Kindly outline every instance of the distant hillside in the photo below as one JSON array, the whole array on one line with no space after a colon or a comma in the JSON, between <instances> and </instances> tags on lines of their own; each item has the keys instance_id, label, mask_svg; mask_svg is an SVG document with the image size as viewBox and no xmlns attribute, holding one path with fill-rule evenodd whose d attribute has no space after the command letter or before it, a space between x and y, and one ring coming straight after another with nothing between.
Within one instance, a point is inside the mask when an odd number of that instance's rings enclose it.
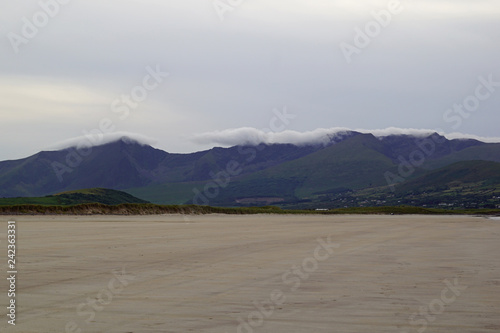
<instances>
[{"instance_id":1,"label":"distant hillside","mask_svg":"<svg viewBox=\"0 0 500 333\"><path fill-rule=\"evenodd\" d=\"M324 208L357 207L388 206L409 205L414 206L453 209L500 209L500 163L485 161L462 161L439 169L421 173L396 186L396 191L391 191L387 186L383 186L353 190L341 189L337 191L326 191L318 193L301 202L284 205L287 209L292 207L304 209L316 207Z\"/></svg>"},{"instance_id":2,"label":"distant hillside","mask_svg":"<svg viewBox=\"0 0 500 333\"><path fill-rule=\"evenodd\" d=\"M167 153L151 147L121 140L114 143L93 147L90 154L73 148L57 151L47 151L38 153L30 157L21 160L0 162L0 196L6 197L25 196L42 196L66 191L98 187L116 189L121 189L149 184L150 169L164 159Z\"/></svg>"},{"instance_id":3,"label":"distant hillside","mask_svg":"<svg viewBox=\"0 0 500 333\"><path fill-rule=\"evenodd\" d=\"M234 204L234 198L243 199L247 198L270 197L280 198L284 201L295 201L309 196L316 192L326 191L341 188L357 189L376 185L380 186L385 184L384 171L394 169L391 159L374 149L381 147L381 142L370 134L360 134L342 143L325 148L295 160L280 164L252 174L235 178L227 188L218 197L211 200L211 204L222 205Z\"/></svg>"},{"instance_id":4,"label":"distant hillside","mask_svg":"<svg viewBox=\"0 0 500 333\"><path fill-rule=\"evenodd\" d=\"M457 162L464 161L470 161L474 160L479 161L479 160L486 161L500 162L500 143L485 143L487 144L478 145L466 148L462 150L456 151L445 156L440 159L429 161L424 166L428 168L434 169L446 166Z\"/></svg>"},{"instance_id":5,"label":"distant hillside","mask_svg":"<svg viewBox=\"0 0 500 333\"><path fill-rule=\"evenodd\" d=\"M485 161L476 161L472 160L468 161L457 162L439 169L431 171L415 179L406 182L398 187L396 193L421 192L435 192L452 189L464 195L467 188L477 189L484 188L498 188L500 191L500 163Z\"/></svg>"},{"instance_id":6,"label":"distant hillside","mask_svg":"<svg viewBox=\"0 0 500 333\"><path fill-rule=\"evenodd\" d=\"M274 205L291 208L324 208L392 205L403 204L438 207L444 204L456 204L459 197L472 206L496 207L496 191L498 170L491 164L478 162L500 163L500 144L486 143L471 139L449 140L437 134L420 137L405 135L394 135L382 137L350 131L337 136L324 144L306 145L276 144L219 148L188 154L173 154L126 139L95 147L88 151L82 151L72 148L56 151L45 151L20 160L0 162L0 197L37 197L28 199L15 199L45 204L60 204L95 201L113 204L124 202L138 202L139 198L158 204L195 204L221 206L257 206ZM70 193L83 188L106 188L123 191L135 197L109 201L89 193ZM389 186L387 174L396 175L398 180L394 185L395 193ZM464 195L457 194L451 203L450 190L461 188Z\"/></svg>"},{"instance_id":7,"label":"distant hillside","mask_svg":"<svg viewBox=\"0 0 500 333\"><path fill-rule=\"evenodd\" d=\"M60 205L65 206L92 203L99 203L109 205L115 205L127 203L149 203L146 201L135 197L125 192L115 190L100 188L94 188L60 193L55 195L51 195L43 197L29 197L7 198L0 199L0 205L19 205L23 204L44 205Z\"/></svg>"},{"instance_id":8,"label":"distant hillside","mask_svg":"<svg viewBox=\"0 0 500 333\"><path fill-rule=\"evenodd\" d=\"M280 145L249 147L215 148L206 151L189 154L172 154L147 146L125 140L120 140L115 142L92 148L91 153L87 156L73 148L56 151L45 151L21 160L0 162L0 197L33 196L40 196L85 188L103 187L120 190L167 183L205 181L211 178L211 174L225 169L227 164L232 161L238 162L243 168L242 174L249 173L304 156L322 147L298 147L291 145Z\"/></svg>"}]
</instances>

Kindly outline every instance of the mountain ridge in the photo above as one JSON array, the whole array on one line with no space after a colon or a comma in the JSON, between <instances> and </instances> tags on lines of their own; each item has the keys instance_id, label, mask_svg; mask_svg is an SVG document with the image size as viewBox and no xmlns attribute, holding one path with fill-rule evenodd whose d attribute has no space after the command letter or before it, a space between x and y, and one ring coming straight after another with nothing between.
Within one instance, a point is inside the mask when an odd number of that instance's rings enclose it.
<instances>
[{"instance_id":1,"label":"mountain ridge","mask_svg":"<svg viewBox=\"0 0 500 333\"><path fill-rule=\"evenodd\" d=\"M384 174L389 172L397 176L401 183L393 186L404 188L404 184L433 170L472 160L480 160L500 163L500 144L486 143L474 139L450 140L436 133L427 136L395 135L380 137L370 134L351 131L326 143L313 145L265 144L214 148L189 154L170 153L132 140L122 139L85 150L74 147L56 151L43 151L23 159L0 162L0 197L33 196L45 196L65 191L101 187L125 191L137 197L154 203L173 204L193 203L197 193L204 197L200 202L225 206L239 205L243 202L250 204L259 198L267 198L272 202L285 203L315 202L326 193L357 191L374 188L382 194L390 188ZM415 163L413 174L401 174L402 161Z\"/></svg>"}]
</instances>

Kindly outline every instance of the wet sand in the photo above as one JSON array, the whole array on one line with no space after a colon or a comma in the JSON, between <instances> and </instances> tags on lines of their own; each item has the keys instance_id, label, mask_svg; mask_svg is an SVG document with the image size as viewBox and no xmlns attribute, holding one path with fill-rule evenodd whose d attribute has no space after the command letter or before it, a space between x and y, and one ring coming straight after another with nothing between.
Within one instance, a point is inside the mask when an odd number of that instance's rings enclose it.
<instances>
[{"instance_id":1,"label":"wet sand","mask_svg":"<svg viewBox=\"0 0 500 333\"><path fill-rule=\"evenodd\" d=\"M170 215L166 216L88 216L76 217L34 216L2 217L0 237L3 256L1 268L7 278L7 220L16 220L17 253L16 298L16 326L7 324L8 280L0 280L0 332L221 332L269 332L276 333L299 332L469 332L500 332L500 221L478 217L448 216L282 216L275 215L235 216L226 215L192 216Z\"/></svg>"}]
</instances>

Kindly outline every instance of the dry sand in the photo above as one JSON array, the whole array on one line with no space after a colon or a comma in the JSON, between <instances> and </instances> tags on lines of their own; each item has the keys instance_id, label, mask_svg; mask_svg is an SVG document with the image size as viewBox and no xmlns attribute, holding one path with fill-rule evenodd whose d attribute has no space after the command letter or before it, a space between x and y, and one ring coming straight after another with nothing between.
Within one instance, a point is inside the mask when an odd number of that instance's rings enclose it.
<instances>
[{"instance_id":1,"label":"dry sand","mask_svg":"<svg viewBox=\"0 0 500 333\"><path fill-rule=\"evenodd\" d=\"M229 332L270 332L277 333L300 332L496 332L500 331L500 221L478 217L392 216L287 216L269 215L247 216L170 216L129 217L107 216L83 217L23 216L11 218L17 220L17 311L16 326L8 325L6 313L8 283L5 278L0 282L1 317L0 332ZM6 234L8 217L2 217L0 236L3 256L1 268L7 276Z\"/></svg>"}]
</instances>

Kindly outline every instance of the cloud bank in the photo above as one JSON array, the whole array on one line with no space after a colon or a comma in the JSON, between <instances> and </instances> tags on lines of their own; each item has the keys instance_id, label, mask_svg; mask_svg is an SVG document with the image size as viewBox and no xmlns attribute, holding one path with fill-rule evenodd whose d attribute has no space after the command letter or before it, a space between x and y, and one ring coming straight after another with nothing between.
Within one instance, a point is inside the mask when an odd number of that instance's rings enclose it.
<instances>
[{"instance_id":1,"label":"cloud bank","mask_svg":"<svg viewBox=\"0 0 500 333\"><path fill-rule=\"evenodd\" d=\"M347 134L353 131L367 134L370 133L376 137L380 138L392 135L409 135L417 137L422 137L430 135L437 132L449 139L473 139L484 142L493 143L500 143L500 137L484 137L456 132L452 133L446 133L437 130L389 127L391 128L370 130L364 129L352 129L343 127L323 128L302 132L292 130L288 130L280 132L268 132L250 127L243 127L241 128L229 129L218 131L207 132L191 136L189 140L195 144L200 145L210 145L228 147L240 145L248 145L252 146L262 144L292 144L297 146L316 145L326 145ZM134 141L140 144L153 146L159 144L160 140L149 137L141 134L121 131L107 134L80 136L61 141L44 148L43 150L48 151L60 150L75 147L90 147L102 145L117 141L121 139Z\"/></svg>"},{"instance_id":2,"label":"cloud bank","mask_svg":"<svg viewBox=\"0 0 500 333\"><path fill-rule=\"evenodd\" d=\"M62 141L45 148L44 150L51 151L56 150L60 150L72 147L90 147L102 145L120 140L121 139L133 141L137 142L143 145L153 145L158 143L158 140L149 137L141 134L126 132L116 132L112 133L102 134L103 133L76 137Z\"/></svg>"},{"instance_id":3,"label":"cloud bank","mask_svg":"<svg viewBox=\"0 0 500 333\"><path fill-rule=\"evenodd\" d=\"M392 135L409 135L417 137L422 137L430 135L436 132L444 136L449 139L474 139L485 142L500 142L500 138L490 137L484 137L456 132L448 134L438 130L390 127L385 129L377 129L373 130L361 129L352 129L340 127L328 128L320 128L310 131L302 132L290 130L279 132L267 132L254 128L246 127L230 129L208 132L194 135L190 140L197 144L212 144L226 146L269 144L292 144L300 146L307 145L326 144L336 137L341 136L350 131L354 131L362 133L370 133L377 137L384 137Z\"/></svg>"}]
</instances>

